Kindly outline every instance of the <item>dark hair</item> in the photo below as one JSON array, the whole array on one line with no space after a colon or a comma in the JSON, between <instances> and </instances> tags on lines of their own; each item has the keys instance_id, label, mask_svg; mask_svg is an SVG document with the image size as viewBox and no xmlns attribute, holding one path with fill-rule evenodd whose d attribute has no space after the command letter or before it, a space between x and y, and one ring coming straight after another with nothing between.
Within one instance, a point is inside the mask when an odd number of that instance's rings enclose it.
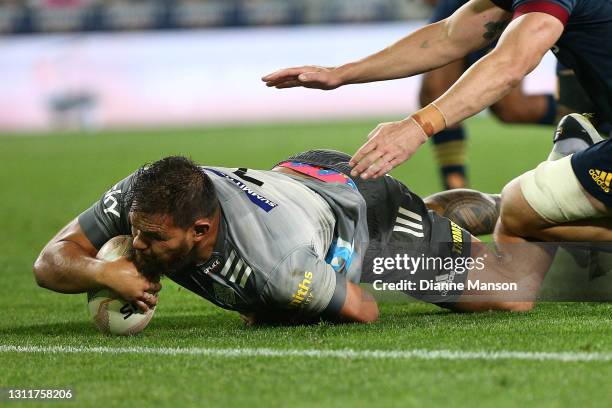
<instances>
[{"instance_id":1,"label":"dark hair","mask_svg":"<svg viewBox=\"0 0 612 408\"><path fill-rule=\"evenodd\" d=\"M126 205L131 211L149 214L163 214L171 216L176 226L180 228L186 228L192 225L195 220L201 217L210 217L215 213L218 207L218 201L213 183L204 171L194 161L182 156L169 156L151 164L143 166L136 172L130 193L126 195Z\"/></svg>"}]
</instances>

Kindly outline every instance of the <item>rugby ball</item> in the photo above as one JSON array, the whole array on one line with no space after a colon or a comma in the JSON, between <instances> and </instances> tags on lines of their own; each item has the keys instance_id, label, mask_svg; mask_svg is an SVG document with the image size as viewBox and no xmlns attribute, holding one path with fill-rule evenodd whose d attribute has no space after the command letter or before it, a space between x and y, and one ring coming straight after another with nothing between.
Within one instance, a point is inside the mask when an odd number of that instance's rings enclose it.
<instances>
[{"instance_id":1,"label":"rugby ball","mask_svg":"<svg viewBox=\"0 0 612 408\"><path fill-rule=\"evenodd\" d=\"M104 334L121 335L134 335L139 333L146 327L153 316L154 312L154 307L144 314L138 307L122 299L116 294L110 290L103 289L96 292L90 292L87 296L89 314L97 328ZM132 237L128 235L114 237L108 241L99 251L96 257L101 260L112 261L128 254L132 244Z\"/></svg>"}]
</instances>

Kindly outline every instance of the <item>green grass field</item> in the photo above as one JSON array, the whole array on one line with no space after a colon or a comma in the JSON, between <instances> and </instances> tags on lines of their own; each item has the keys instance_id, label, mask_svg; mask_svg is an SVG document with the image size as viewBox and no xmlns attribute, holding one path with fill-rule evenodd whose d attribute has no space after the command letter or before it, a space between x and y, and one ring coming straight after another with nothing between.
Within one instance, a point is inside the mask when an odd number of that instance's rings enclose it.
<instances>
[{"instance_id":1,"label":"green grass field","mask_svg":"<svg viewBox=\"0 0 612 408\"><path fill-rule=\"evenodd\" d=\"M612 308L609 304L544 303L528 314L489 313L477 315L448 313L437 307L419 303L383 303L380 320L373 325L252 328L245 327L236 314L221 310L166 280L154 319L141 335L126 339L100 335L87 316L85 295L60 295L36 287L30 268L39 251L56 231L96 200L107 188L145 162L171 154L187 154L198 162L214 165L266 168L292 153L311 148L332 148L353 153L377 121L172 130L113 132L90 135L0 136L2 234L0 238L0 309L0 388L73 388L75 399L55 406L282 406L491 406L584 407L612 405ZM469 121L471 136L469 160L473 188L497 193L506 182L545 159L549 149L552 129L539 127L503 127L486 118ZM439 182L428 145L414 159L393 173L420 195L439 191ZM572 268L571 262L557 262L556 268ZM389 352L381 354L359 353L365 350ZM70 353L52 347L74 347Z\"/></svg>"}]
</instances>

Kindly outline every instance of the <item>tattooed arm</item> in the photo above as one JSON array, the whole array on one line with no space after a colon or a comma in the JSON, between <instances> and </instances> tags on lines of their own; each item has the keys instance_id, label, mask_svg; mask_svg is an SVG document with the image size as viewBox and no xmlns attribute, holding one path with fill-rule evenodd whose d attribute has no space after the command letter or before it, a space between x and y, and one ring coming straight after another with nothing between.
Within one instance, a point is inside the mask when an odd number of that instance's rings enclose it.
<instances>
[{"instance_id":1,"label":"tattooed arm","mask_svg":"<svg viewBox=\"0 0 612 408\"><path fill-rule=\"evenodd\" d=\"M489 0L472 0L459 9L449 18L423 27L384 49L363 59L334 68L326 68L314 66L308 66L283 69L262 78L268 85L283 88L299 86L323 89L332 89L345 84L361 83L402 78L422 73L443 66L491 43L498 37L511 17L510 13L496 6Z\"/></svg>"},{"instance_id":2,"label":"tattooed arm","mask_svg":"<svg viewBox=\"0 0 612 408\"><path fill-rule=\"evenodd\" d=\"M445 121L448 126L458 123L492 105L503 97L519 84L522 79L538 65L547 51L552 48L563 32L564 27L562 22L555 17L544 13L532 12L523 15L513 20L505 29L493 51L481 59L465 72L457 82L444 94L433 103L444 113ZM491 31L498 31L498 26L490 25Z\"/></svg>"},{"instance_id":3,"label":"tattooed arm","mask_svg":"<svg viewBox=\"0 0 612 408\"><path fill-rule=\"evenodd\" d=\"M500 212L501 195L495 194L488 194L473 190L467 189L456 189L442 192L426 197L424 201L427 207L439 215L447 218L453 221L463 228L467 230L473 235L492 234Z\"/></svg>"}]
</instances>

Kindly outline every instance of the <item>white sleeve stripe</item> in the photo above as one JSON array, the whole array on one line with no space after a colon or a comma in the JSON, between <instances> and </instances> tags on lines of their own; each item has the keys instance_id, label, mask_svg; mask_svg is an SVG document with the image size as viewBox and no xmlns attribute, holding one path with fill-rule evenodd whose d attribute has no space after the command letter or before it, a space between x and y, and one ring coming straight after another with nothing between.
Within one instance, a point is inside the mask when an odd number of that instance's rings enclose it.
<instances>
[{"instance_id":1,"label":"white sleeve stripe","mask_svg":"<svg viewBox=\"0 0 612 408\"><path fill-rule=\"evenodd\" d=\"M418 237L424 237L424 234L421 232L414 231L410 229L398 226L395 226L393 230L393 231L402 232Z\"/></svg>"},{"instance_id":2,"label":"white sleeve stripe","mask_svg":"<svg viewBox=\"0 0 612 408\"><path fill-rule=\"evenodd\" d=\"M419 230L422 230L422 225L417 223L406 220L399 217L396 220L397 223L405 225L409 227L412 227Z\"/></svg>"},{"instance_id":3,"label":"white sleeve stripe","mask_svg":"<svg viewBox=\"0 0 612 408\"><path fill-rule=\"evenodd\" d=\"M422 217L418 214L406 209L399 207L398 209L399 213L400 213L418 221L422 222Z\"/></svg>"},{"instance_id":4,"label":"white sleeve stripe","mask_svg":"<svg viewBox=\"0 0 612 408\"><path fill-rule=\"evenodd\" d=\"M237 263L229 280L231 282L235 282L244 264L244 261L241 259L239 259Z\"/></svg>"},{"instance_id":5,"label":"white sleeve stripe","mask_svg":"<svg viewBox=\"0 0 612 408\"><path fill-rule=\"evenodd\" d=\"M225 276L229 270L229 269L231 266L235 257L235 253L236 252L232 251L221 272L220 271L220 275Z\"/></svg>"},{"instance_id":6,"label":"white sleeve stripe","mask_svg":"<svg viewBox=\"0 0 612 408\"><path fill-rule=\"evenodd\" d=\"M252 271L252 270L248 265L239 283L239 286L244 288L246 284L247 280L250 275Z\"/></svg>"}]
</instances>

